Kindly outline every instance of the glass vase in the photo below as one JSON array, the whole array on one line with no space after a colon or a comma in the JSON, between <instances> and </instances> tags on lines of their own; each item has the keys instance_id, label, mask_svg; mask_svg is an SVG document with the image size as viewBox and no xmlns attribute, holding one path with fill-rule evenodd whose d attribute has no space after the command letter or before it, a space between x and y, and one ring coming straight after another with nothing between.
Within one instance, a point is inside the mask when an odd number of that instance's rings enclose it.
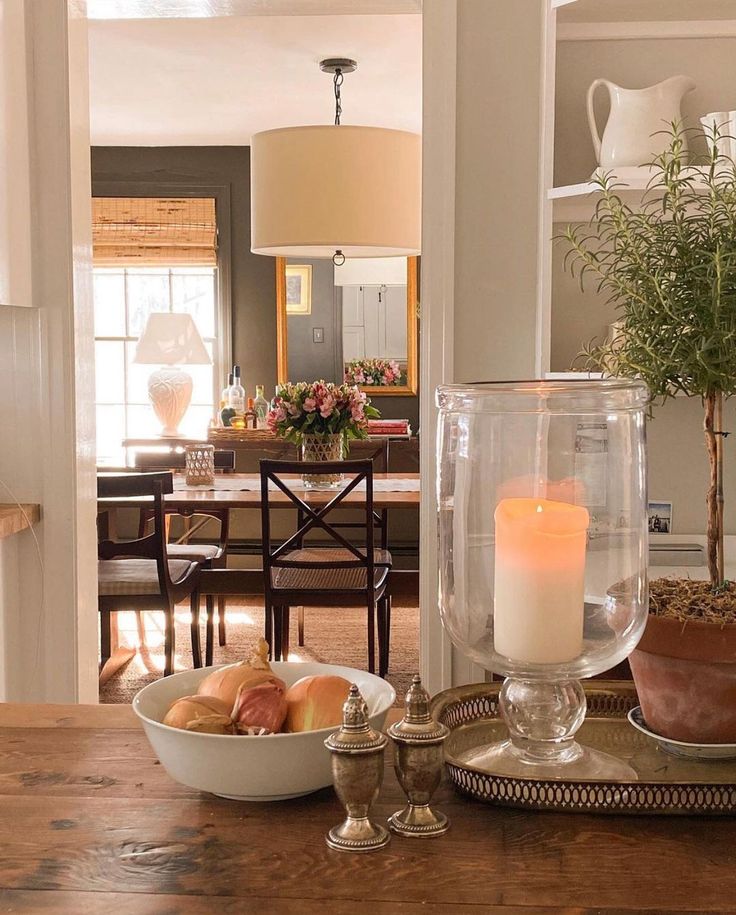
<instances>
[{"instance_id":1,"label":"glass vase","mask_svg":"<svg viewBox=\"0 0 736 915\"><path fill-rule=\"evenodd\" d=\"M578 744L574 736L585 718L586 696L579 681L615 666L629 655L642 635L647 615L647 519L645 451L645 411L649 394L644 383L615 379L598 381L584 380L509 382L443 386L438 389L438 498L440 549L440 613L453 645L479 665L506 678L500 693L501 712L509 731L508 739L469 753L466 763L494 774L634 780L634 771L617 759Z\"/></svg>"},{"instance_id":2,"label":"glass vase","mask_svg":"<svg viewBox=\"0 0 736 915\"><path fill-rule=\"evenodd\" d=\"M301 447L302 460L306 462L326 462L340 461L344 459L344 440L341 434L310 435L306 434L302 436ZM306 489L320 489L324 490L337 489L342 485L344 476L342 473L306 473L301 476Z\"/></svg>"}]
</instances>

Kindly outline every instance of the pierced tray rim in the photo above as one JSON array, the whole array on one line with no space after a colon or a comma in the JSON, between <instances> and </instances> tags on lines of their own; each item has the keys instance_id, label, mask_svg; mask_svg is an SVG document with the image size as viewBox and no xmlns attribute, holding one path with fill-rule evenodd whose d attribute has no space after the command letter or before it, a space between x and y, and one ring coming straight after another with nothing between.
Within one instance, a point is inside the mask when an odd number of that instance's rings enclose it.
<instances>
[{"instance_id":1,"label":"pierced tray rim","mask_svg":"<svg viewBox=\"0 0 736 915\"><path fill-rule=\"evenodd\" d=\"M491 774L462 763L445 752L445 764L450 781L461 793L485 803L525 809L565 812L688 815L733 815L736 811L736 783L656 781L617 782L598 780L525 778ZM451 721L451 712L466 704L499 697L501 681L452 687L437 694L431 701L431 712L433 719L446 725L453 731L482 720L498 720L495 716L481 713L469 716L458 722ZM599 680L584 684L586 696L600 707L599 713L588 716L594 719L611 718L627 723L627 706L634 707L639 704L633 681Z\"/></svg>"}]
</instances>

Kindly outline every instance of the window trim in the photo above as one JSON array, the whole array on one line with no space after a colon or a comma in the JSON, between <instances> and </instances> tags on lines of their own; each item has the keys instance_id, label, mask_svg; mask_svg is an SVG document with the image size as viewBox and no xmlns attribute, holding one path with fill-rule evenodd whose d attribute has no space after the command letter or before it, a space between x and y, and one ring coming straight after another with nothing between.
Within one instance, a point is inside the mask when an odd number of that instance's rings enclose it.
<instances>
[{"instance_id":1,"label":"window trim","mask_svg":"<svg viewBox=\"0 0 736 915\"><path fill-rule=\"evenodd\" d=\"M215 199L217 236L216 303L218 326L217 357L224 372L233 361L232 338L233 311L232 307L231 244L231 189L229 184L210 184L197 182L143 181L116 180L112 181L93 181L92 197L210 197ZM216 407L218 391L215 383L215 393Z\"/></svg>"}]
</instances>

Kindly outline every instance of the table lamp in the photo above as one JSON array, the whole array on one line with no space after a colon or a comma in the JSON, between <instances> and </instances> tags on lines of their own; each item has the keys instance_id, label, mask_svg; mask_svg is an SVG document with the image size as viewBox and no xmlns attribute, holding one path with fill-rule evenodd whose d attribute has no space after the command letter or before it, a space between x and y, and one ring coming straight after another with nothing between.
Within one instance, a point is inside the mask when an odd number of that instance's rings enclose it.
<instances>
[{"instance_id":1,"label":"table lamp","mask_svg":"<svg viewBox=\"0 0 736 915\"><path fill-rule=\"evenodd\" d=\"M178 427L191 401L193 382L191 375L177 366L211 364L211 358L190 314L168 313L151 313L148 318L144 331L138 341L133 362L141 364L153 364L163 366L151 373L148 382L148 393L155 413L162 425L161 437L178 437Z\"/></svg>"}]
</instances>

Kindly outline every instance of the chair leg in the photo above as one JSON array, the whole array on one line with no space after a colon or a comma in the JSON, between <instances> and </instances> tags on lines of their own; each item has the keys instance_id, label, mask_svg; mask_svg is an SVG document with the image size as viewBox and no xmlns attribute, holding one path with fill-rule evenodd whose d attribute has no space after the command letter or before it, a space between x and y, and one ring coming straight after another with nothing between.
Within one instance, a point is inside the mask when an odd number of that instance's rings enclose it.
<instances>
[{"instance_id":1,"label":"chair leg","mask_svg":"<svg viewBox=\"0 0 736 915\"><path fill-rule=\"evenodd\" d=\"M272 606L266 602L264 604L264 638L269 646L269 652L272 659L276 659L273 653L274 645L274 610Z\"/></svg>"},{"instance_id":2,"label":"chair leg","mask_svg":"<svg viewBox=\"0 0 736 915\"><path fill-rule=\"evenodd\" d=\"M298 606L298 646L303 647L305 643L304 640L304 630L305 614L305 610L304 606Z\"/></svg>"},{"instance_id":3,"label":"chair leg","mask_svg":"<svg viewBox=\"0 0 736 915\"><path fill-rule=\"evenodd\" d=\"M214 596L209 594L205 597L206 603L206 630L205 653L205 665L210 667L213 663L214 622Z\"/></svg>"},{"instance_id":4,"label":"chair leg","mask_svg":"<svg viewBox=\"0 0 736 915\"><path fill-rule=\"evenodd\" d=\"M378 658L379 676L383 667L384 655L385 631L385 596L377 602L377 618L378 640Z\"/></svg>"},{"instance_id":5,"label":"chair leg","mask_svg":"<svg viewBox=\"0 0 736 915\"><path fill-rule=\"evenodd\" d=\"M375 602L371 602L367 608L367 632L368 654L368 670L371 674L375 672L375 625L376 607Z\"/></svg>"},{"instance_id":6,"label":"chair leg","mask_svg":"<svg viewBox=\"0 0 736 915\"><path fill-rule=\"evenodd\" d=\"M218 597L218 628L219 646L226 646L226 627L225 623L226 603L226 598L223 594Z\"/></svg>"},{"instance_id":7,"label":"chair leg","mask_svg":"<svg viewBox=\"0 0 736 915\"><path fill-rule=\"evenodd\" d=\"M282 620L281 643L281 657L283 661L288 661L290 645L290 610L289 606L282 606Z\"/></svg>"},{"instance_id":8,"label":"chair leg","mask_svg":"<svg viewBox=\"0 0 736 915\"><path fill-rule=\"evenodd\" d=\"M390 640L391 604L391 597L387 594L382 601L382 607L379 605L379 676L385 678L387 674L389 666Z\"/></svg>"},{"instance_id":9,"label":"chair leg","mask_svg":"<svg viewBox=\"0 0 736 915\"><path fill-rule=\"evenodd\" d=\"M193 664L193 668L202 668L202 662L201 644L200 633L200 596L198 591L194 591L190 596L190 600L191 618L190 623L192 650Z\"/></svg>"},{"instance_id":10,"label":"chair leg","mask_svg":"<svg viewBox=\"0 0 736 915\"><path fill-rule=\"evenodd\" d=\"M111 611L101 611L100 616L101 652L101 661L100 670L111 656Z\"/></svg>"},{"instance_id":11,"label":"chair leg","mask_svg":"<svg viewBox=\"0 0 736 915\"><path fill-rule=\"evenodd\" d=\"M170 676L173 672L173 667L175 640L174 607L170 606L164 611L165 617L165 663L164 676Z\"/></svg>"},{"instance_id":12,"label":"chair leg","mask_svg":"<svg viewBox=\"0 0 736 915\"><path fill-rule=\"evenodd\" d=\"M271 656L272 660L281 661L282 635L282 607L279 605L273 605L268 608L268 613L272 616L273 624L273 639L271 643Z\"/></svg>"}]
</instances>

